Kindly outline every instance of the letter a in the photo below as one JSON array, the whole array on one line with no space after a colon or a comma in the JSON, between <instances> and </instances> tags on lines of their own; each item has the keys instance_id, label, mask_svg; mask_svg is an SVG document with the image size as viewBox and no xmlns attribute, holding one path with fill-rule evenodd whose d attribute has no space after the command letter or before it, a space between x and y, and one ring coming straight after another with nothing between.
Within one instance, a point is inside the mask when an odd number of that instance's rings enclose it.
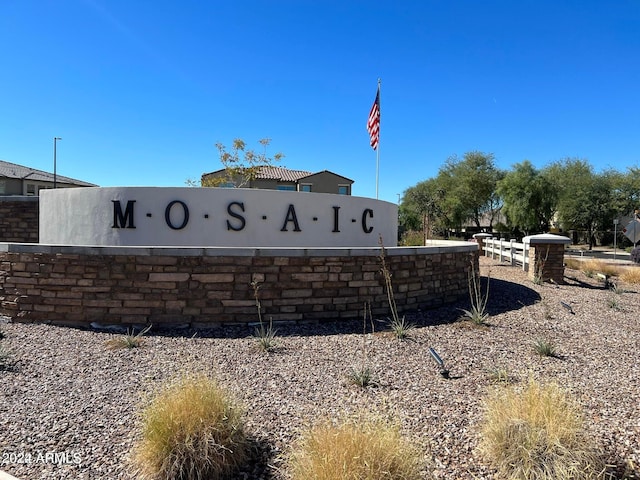
<instances>
[{"instance_id":1,"label":"letter a","mask_svg":"<svg viewBox=\"0 0 640 480\"><path fill-rule=\"evenodd\" d=\"M294 232L301 232L297 218L294 206L293 204L289 204L287 215L286 217L281 231L288 231L287 226L288 222L294 222Z\"/></svg>"}]
</instances>

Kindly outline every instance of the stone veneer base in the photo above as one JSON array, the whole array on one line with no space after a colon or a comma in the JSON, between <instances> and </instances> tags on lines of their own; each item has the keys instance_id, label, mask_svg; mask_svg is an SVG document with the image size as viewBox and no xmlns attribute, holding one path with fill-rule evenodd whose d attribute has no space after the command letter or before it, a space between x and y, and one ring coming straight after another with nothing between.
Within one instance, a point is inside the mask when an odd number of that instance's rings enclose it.
<instances>
[{"instance_id":1,"label":"stone veneer base","mask_svg":"<svg viewBox=\"0 0 640 480\"><path fill-rule=\"evenodd\" d=\"M370 303L373 316L384 317L391 315L381 270L380 248L287 248L103 247L0 243L0 314L21 322L39 322L84 327L97 324L123 326L151 324L159 328L189 327L202 328L230 324L251 324L258 320L252 280L260 283L259 296L264 321L291 322L361 318L365 301ZM466 242L434 242L425 247L395 247L386 249L386 262L391 273L395 299L400 313L421 308L430 308L453 302L468 295L468 277L473 261L478 272L478 244Z\"/></svg>"}]
</instances>

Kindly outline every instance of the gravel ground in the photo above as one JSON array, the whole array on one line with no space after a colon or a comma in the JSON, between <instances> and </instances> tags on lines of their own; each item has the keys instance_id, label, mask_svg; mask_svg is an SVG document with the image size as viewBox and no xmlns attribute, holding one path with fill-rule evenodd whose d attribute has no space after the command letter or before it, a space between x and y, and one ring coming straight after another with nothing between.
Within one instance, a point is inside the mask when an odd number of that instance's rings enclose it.
<instances>
[{"instance_id":1,"label":"gravel ground","mask_svg":"<svg viewBox=\"0 0 640 480\"><path fill-rule=\"evenodd\" d=\"M11 352L9 368L0 372L0 469L22 479L135 479L128 458L140 430L139 412L156 390L182 372L197 371L211 374L246 406L247 429L254 444L253 464L237 478L286 478L286 465L280 458L302 427L320 419L367 411L399 418L405 432L425 453L425 478L460 479L492 479L493 470L477 451L483 397L492 384L491 370L506 368L516 383L532 377L544 382L556 381L568 389L584 407L587 429L610 463L627 468L627 478L640 478L640 287L625 285L627 292L617 295L577 271L566 270L566 285L534 285L521 270L481 258L481 275L490 275L490 324L482 329L456 320L465 303L413 314L410 320L418 325L408 341L397 341L380 321L375 324L376 333L364 335L361 321L314 325L279 326L280 348L272 354L258 351L250 328L155 334L151 330L140 349L108 350L104 343L115 334L50 326L4 323L0 327L5 336L0 345ZM377 388L364 389L348 384L347 373L362 363L363 347L381 382ZM538 357L531 347L534 338L544 338L556 344L559 357ZM443 379L427 350L434 346L451 370L451 379ZM573 313L562 306L561 301L570 305Z\"/></svg>"}]
</instances>

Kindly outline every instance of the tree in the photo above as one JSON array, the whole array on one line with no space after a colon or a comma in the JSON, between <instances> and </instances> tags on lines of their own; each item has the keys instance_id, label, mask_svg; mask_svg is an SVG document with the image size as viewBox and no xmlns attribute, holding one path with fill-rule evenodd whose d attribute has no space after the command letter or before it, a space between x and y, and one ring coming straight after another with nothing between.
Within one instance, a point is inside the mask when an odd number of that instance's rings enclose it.
<instances>
[{"instance_id":1,"label":"tree","mask_svg":"<svg viewBox=\"0 0 640 480\"><path fill-rule=\"evenodd\" d=\"M417 184L405 190L400 207L401 223L405 228L413 230L421 229L423 232L423 239L425 242L432 234L434 230L446 223L446 216L441 208L444 192L439 186L437 179L428 179Z\"/></svg>"},{"instance_id":2,"label":"tree","mask_svg":"<svg viewBox=\"0 0 640 480\"><path fill-rule=\"evenodd\" d=\"M593 171L591 166L587 161L579 159L567 159L553 163L545 169L545 173L558 192L558 216L565 229L581 229L586 231L590 250L595 245L595 235L599 228L609 224L612 217L613 205L613 178L608 174L597 175Z\"/></svg>"},{"instance_id":3,"label":"tree","mask_svg":"<svg viewBox=\"0 0 640 480\"><path fill-rule=\"evenodd\" d=\"M225 173L219 176L203 176L201 182L201 186L206 187L212 187L224 185L239 187L245 186L255 179L260 171L262 167L272 166L276 162L280 161L284 156L282 153L276 153L273 158L267 157L267 148L272 140L268 138L259 139L258 143L263 147L263 152L257 152L253 150L247 149L246 142L239 138L235 138L229 152L226 146L219 142L215 144L218 151L220 161L224 167Z\"/></svg>"},{"instance_id":4,"label":"tree","mask_svg":"<svg viewBox=\"0 0 640 480\"><path fill-rule=\"evenodd\" d=\"M467 220L472 220L479 229L481 226L481 219L486 216L489 222L490 229L500 208L500 199L496 193L497 183L505 174L495 166L493 154L486 154L476 151L464 153L462 160L454 156L449 158L440 170L437 179L440 187L444 193L443 201L440 206L443 211L448 213L449 227L457 228L463 225Z\"/></svg>"},{"instance_id":5,"label":"tree","mask_svg":"<svg viewBox=\"0 0 640 480\"><path fill-rule=\"evenodd\" d=\"M556 210L557 198L557 191L548 177L536 169L530 161L526 160L515 165L497 184L497 192L504 202L502 210L510 227L517 229L527 234L548 231Z\"/></svg>"},{"instance_id":6,"label":"tree","mask_svg":"<svg viewBox=\"0 0 640 480\"><path fill-rule=\"evenodd\" d=\"M640 167L628 167L626 173L622 173L615 171L611 171L607 172L611 179L613 191L612 192L613 209L616 217L627 215L640 208Z\"/></svg>"}]
</instances>

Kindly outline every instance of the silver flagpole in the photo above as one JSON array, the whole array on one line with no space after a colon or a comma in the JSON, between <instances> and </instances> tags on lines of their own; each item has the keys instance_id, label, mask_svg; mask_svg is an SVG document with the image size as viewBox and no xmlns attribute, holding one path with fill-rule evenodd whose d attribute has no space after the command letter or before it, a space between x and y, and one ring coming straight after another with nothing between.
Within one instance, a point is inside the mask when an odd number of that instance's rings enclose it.
<instances>
[{"instance_id":1,"label":"silver flagpole","mask_svg":"<svg viewBox=\"0 0 640 480\"><path fill-rule=\"evenodd\" d=\"M378 144L376 150L376 199L379 199L379 161L380 143L381 109L381 102L380 95L381 81L379 77L378 82L378 106L379 114L378 112L379 117L378 124Z\"/></svg>"}]
</instances>

